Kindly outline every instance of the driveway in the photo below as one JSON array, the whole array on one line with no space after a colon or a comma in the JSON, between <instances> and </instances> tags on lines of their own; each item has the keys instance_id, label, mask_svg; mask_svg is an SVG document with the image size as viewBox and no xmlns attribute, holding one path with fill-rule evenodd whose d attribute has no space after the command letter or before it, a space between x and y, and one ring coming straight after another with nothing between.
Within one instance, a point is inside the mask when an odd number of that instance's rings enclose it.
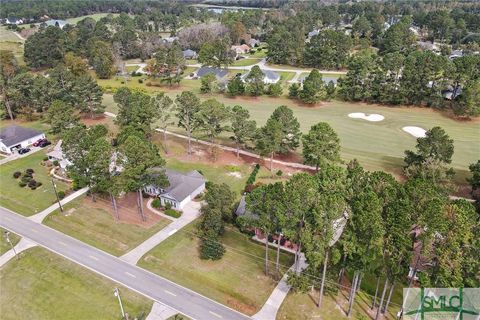
<instances>
[{"instance_id":1,"label":"driveway","mask_svg":"<svg viewBox=\"0 0 480 320\"><path fill-rule=\"evenodd\" d=\"M183 207L183 212L182 216L174 221L141 244L124 255L119 258L133 265L135 265L144 255L155 247L163 241L174 234L197 218L201 214L200 210L201 206L200 202L191 201Z\"/></svg>"},{"instance_id":2,"label":"driveway","mask_svg":"<svg viewBox=\"0 0 480 320\"><path fill-rule=\"evenodd\" d=\"M0 165L3 164L7 163L14 160L29 156L30 155L34 153L43 149L44 148L30 146L31 151L27 153L23 154L18 154L18 152L16 152L1 159L0 161Z\"/></svg>"}]
</instances>

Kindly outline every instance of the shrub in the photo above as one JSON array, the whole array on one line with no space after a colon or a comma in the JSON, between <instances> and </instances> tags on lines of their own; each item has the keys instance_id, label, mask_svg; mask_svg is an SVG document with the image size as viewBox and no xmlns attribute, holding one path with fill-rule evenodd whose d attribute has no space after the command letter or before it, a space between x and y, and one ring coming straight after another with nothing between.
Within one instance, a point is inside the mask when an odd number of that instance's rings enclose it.
<instances>
[{"instance_id":1,"label":"shrub","mask_svg":"<svg viewBox=\"0 0 480 320\"><path fill-rule=\"evenodd\" d=\"M64 198L65 198L65 192L63 191L59 191L58 194L58 196L60 200Z\"/></svg>"},{"instance_id":2,"label":"shrub","mask_svg":"<svg viewBox=\"0 0 480 320\"><path fill-rule=\"evenodd\" d=\"M138 79L138 83L142 84L143 83L143 79Z\"/></svg>"},{"instance_id":3,"label":"shrub","mask_svg":"<svg viewBox=\"0 0 480 320\"><path fill-rule=\"evenodd\" d=\"M172 206L170 203L166 203L165 205L165 209L168 210L170 210Z\"/></svg>"},{"instance_id":4,"label":"shrub","mask_svg":"<svg viewBox=\"0 0 480 320\"><path fill-rule=\"evenodd\" d=\"M36 187L37 183L34 179L31 179L28 183L28 187L33 188L31 187Z\"/></svg>"},{"instance_id":5,"label":"shrub","mask_svg":"<svg viewBox=\"0 0 480 320\"><path fill-rule=\"evenodd\" d=\"M257 175L260 168L260 165L258 164L256 164L252 172L247 180L246 184L247 186L250 185L254 184Z\"/></svg>"},{"instance_id":6,"label":"shrub","mask_svg":"<svg viewBox=\"0 0 480 320\"><path fill-rule=\"evenodd\" d=\"M42 182L37 182L36 186L37 188L41 186L42 186Z\"/></svg>"},{"instance_id":7,"label":"shrub","mask_svg":"<svg viewBox=\"0 0 480 320\"><path fill-rule=\"evenodd\" d=\"M25 170L25 172L30 174L30 175L34 173L34 170L30 168L29 168Z\"/></svg>"},{"instance_id":8,"label":"shrub","mask_svg":"<svg viewBox=\"0 0 480 320\"><path fill-rule=\"evenodd\" d=\"M53 163L54 166L59 166L59 164L58 160L54 160Z\"/></svg>"},{"instance_id":9,"label":"shrub","mask_svg":"<svg viewBox=\"0 0 480 320\"><path fill-rule=\"evenodd\" d=\"M279 170L276 172L276 176L278 177L282 177L283 173L281 170Z\"/></svg>"},{"instance_id":10,"label":"shrub","mask_svg":"<svg viewBox=\"0 0 480 320\"><path fill-rule=\"evenodd\" d=\"M166 209L164 213L167 215L175 218L179 218L182 214L182 212L174 210L175 209Z\"/></svg>"},{"instance_id":11,"label":"shrub","mask_svg":"<svg viewBox=\"0 0 480 320\"><path fill-rule=\"evenodd\" d=\"M240 168L238 166L232 165L225 165L225 167L224 167L227 171L232 172L236 172L240 171Z\"/></svg>"},{"instance_id":12,"label":"shrub","mask_svg":"<svg viewBox=\"0 0 480 320\"><path fill-rule=\"evenodd\" d=\"M49 160L48 156L47 156L43 158L43 161L48 161Z\"/></svg>"},{"instance_id":13,"label":"shrub","mask_svg":"<svg viewBox=\"0 0 480 320\"><path fill-rule=\"evenodd\" d=\"M21 180L22 182L27 183L31 180L32 180L32 177L27 175L23 175L25 176L22 176Z\"/></svg>"},{"instance_id":14,"label":"shrub","mask_svg":"<svg viewBox=\"0 0 480 320\"><path fill-rule=\"evenodd\" d=\"M21 176L21 172L19 171L17 171L13 173L13 178L17 179Z\"/></svg>"},{"instance_id":15,"label":"shrub","mask_svg":"<svg viewBox=\"0 0 480 320\"><path fill-rule=\"evenodd\" d=\"M19 184L20 187L24 187L28 184L22 181L20 181Z\"/></svg>"},{"instance_id":16,"label":"shrub","mask_svg":"<svg viewBox=\"0 0 480 320\"><path fill-rule=\"evenodd\" d=\"M157 208L157 209L161 207L161 203L160 199L157 198L153 200L151 204L153 206L151 207Z\"/></svg>"},{"instance_id":17,"label":"shrub","mask_svg":"<svg viewBox=\"0 0 480 320\"><path fill-rule=\"evenodd\" d=\"M225 249L223 245L216 240L218 239L212 238L205 238L204 240L203 238L200 247L200 258L204 260L208 260L209 259L214 260L218 260L222 257L225 252Z\"/></svg>"}]
</instances>

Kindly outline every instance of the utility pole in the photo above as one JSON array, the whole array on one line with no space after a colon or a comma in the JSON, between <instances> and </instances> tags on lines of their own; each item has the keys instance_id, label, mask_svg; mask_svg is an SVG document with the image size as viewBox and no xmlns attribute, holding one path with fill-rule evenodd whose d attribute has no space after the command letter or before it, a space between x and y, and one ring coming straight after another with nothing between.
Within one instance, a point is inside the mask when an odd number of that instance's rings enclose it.
<instances>
[{"instance_id":1,"label":"utility pole","mask_svg":"<svg viewBox=\"0 0 480 320\"><path fill-rule=\"evenodd\" d=\"M123 306L120 295L118 288L115 288L114 291L114 296L118 298L119 303L121 311L122 317L122 319L125 319L125 314Z\"/></svg>"},{"instance_id":2,"label":"utility pole","mask_svg":"<svg viewBox=\"0 0 480 320\"><path fill-rule=\"evenodd\" d=\"M5 235L6 241L10 244L13 251L18 261L19 257L9 237L10 233L9 231L5 231Z\"/></svg>"},{"instance_id":3,"label":"utility pole","mask_svg":"<svg viewBox=\"0 0 480 320\"><path fill-rule=\"evenodd\" d=\"M57 190L56 185L53 179L51 180L54 190L60 210L63 214L63 211L64 213L63 208L60 201Z\"/></svg>"}]
</instances>

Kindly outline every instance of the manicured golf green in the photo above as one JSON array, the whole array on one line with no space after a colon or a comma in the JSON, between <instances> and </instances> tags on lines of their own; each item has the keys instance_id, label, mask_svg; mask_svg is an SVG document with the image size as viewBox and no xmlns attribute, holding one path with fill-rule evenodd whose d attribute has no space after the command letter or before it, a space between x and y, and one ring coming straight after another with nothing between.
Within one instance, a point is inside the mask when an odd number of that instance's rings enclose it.
<instances>
[{"instance_id":1,"label":"manicured golf green","mask_svg":"<svg viewBox=\"0 0 480 320\"><path fill-rule=\"evenodd\" d=\"M263 125L276 107L286 105L290 107L299 121L303 132L307 132L312 125L322 121L330 124L337 133L341 141L341 153L343 161L349 161L355 158L368 170L384 170L397 174L401 173L403 164L404 150L415 148L416 138L401 129L406 126L417 126L427 130L435 126L443 127L448 135L454 140L455 152L453 157L452 166L457 171L456 178L457 183L465 183L465 178L469 175L468 166L479 158L480 152L480 123L478 119L470 121L458 121L440 112L425 108L390 107L361 103L351 103L334 100L329 102L324 102L315 107L306 106L285 97L274 98L268 97L243 97L231 98L221 95L214 95L218 100L230 106L240 104L249 110L252 118L256 120L258 125ZM379 122L370 122L365 120L348 118L348 114L356 112L375 113L383 115L385 119ZM109 111L116 112L116 106L110 96L106 95L104 100ZM171 130L181 132L183 131L173 126ZM202 99L211 97L206 95L199 95ZM174 97L174 92L167 93ZM229 136L224 134L224 139ZM229 143L227 138L224 143Z\"/></svg>"},{"instance_id":2,"label":"manicured golf green","mask_svg":"<svg viewBox=\"0 0 480 320\"><path fill-rule=\"evenodd\" d=\"M148 299L61 257L54 254L40 247L36 247L24 252L20 260L12 260L0 269L0 279L1 287L0 302L1 318L5 320L30 319L47 320L108 319L114 320L122 318L117 299L113 294L114 287L119 287L125 312L129 313L131 319L147 314L151 311L152 302Z\"/></svg>"}]
</instances>

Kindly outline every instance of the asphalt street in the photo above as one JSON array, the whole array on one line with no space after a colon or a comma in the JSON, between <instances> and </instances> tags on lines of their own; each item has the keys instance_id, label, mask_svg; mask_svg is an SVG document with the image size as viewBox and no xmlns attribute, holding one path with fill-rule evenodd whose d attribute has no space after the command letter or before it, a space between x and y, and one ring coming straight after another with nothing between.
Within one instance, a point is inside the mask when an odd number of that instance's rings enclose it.
<instances>
[{"instance_id":1,"label":"asphalt street","mask_svg":"<svg viewBox=\"0 0 480 320\"><path fill-rule=\"evenodd\" d=\"M251 318L188 289L143 269L125 262L118 258L46 226L32 221L7 209L0 207L0 224L3 228L28 239L49 250L135 291L153 300L166 305L193 319L200 320L224 319L231 320L243 320Z\"/></svg>"}]
</instances>

